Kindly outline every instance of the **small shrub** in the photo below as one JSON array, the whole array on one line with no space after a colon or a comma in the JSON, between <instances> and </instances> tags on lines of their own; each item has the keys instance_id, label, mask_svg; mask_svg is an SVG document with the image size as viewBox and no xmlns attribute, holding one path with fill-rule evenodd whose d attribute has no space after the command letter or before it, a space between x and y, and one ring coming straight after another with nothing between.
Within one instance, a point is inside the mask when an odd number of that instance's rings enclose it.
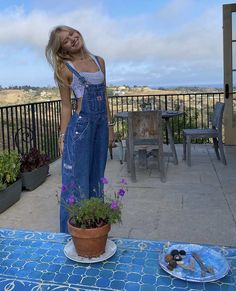
<instances>
[{"instance_id":1,"label":"small shrub","mask_svg":"<svg viewBox=\"0 0 236 291\"><path fill-rule=\"evenodd\" d=\"M13 151L11 152L4 152L0 153L0 191L4 190L7 186L13 183L19 178L20 172L20 157L18 153Z\"/></svg>"},{"instance_id":2,"label":"small shrub","mask_svg":"<svg viewBox=\"0 0 236 291\"><path fill-rule=\"evenodd\" d=\"M29 153L23 155L21 159L20 171L23 173L24 172L30 172L39 167L49 164L50 159L48 155L40 152L39 150L35 148L31 148L31 149L29 152Z\"/></svg>"}]
</instances>

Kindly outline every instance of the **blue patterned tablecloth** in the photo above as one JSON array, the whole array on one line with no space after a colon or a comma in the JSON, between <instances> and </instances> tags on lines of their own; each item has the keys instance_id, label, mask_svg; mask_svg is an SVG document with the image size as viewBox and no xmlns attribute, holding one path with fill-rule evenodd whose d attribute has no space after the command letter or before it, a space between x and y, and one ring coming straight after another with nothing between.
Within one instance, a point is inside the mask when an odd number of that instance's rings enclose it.
<instances>
[{"instance_id":1,"label":"blue patterned tablecloth","mask_svg":"<svg viewBox=\"0 0 236 291\"><path fill-rule=\"evenodd\" d=\"M230 266L230 270L228 275L219 281L210 283L193 283L173 278L160 268L158 261L158 257L163 248L164 242L129 239L113 239L117 245L117 251L115 255L106 261L100 263L84 264L74 262L65 257L63 250L70 237L65 234L45 232L38 232L10 229L0 229L0 290L33 291L55 290L59 291L90 290L116 290L149 291L156 290L165 291L172 290L176 291L191 290L197 290L226 291L236 290L236 248L220 247L215 246L214 249L223 253L229 262Z\"/></svg>"}]
</instances>

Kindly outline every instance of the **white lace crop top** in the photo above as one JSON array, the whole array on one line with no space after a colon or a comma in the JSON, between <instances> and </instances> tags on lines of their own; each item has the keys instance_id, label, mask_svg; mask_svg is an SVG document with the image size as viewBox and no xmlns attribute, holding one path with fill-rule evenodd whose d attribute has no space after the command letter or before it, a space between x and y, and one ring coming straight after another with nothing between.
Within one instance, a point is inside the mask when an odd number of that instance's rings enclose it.
<instances>
[{"instance_id":1,"label":"white lace crop top","mask_svg":"<svg viewBox=\"0 0 236 291\"><path fill-rule=\"evenodd\" d=\"M91 58L94 60L97 65L99 70L95 72L79 72L80 75L85 78L86 81L91 84L101 84L104 80L104 74L101 69L100 65L95 57L95 56L90 54ZM70 86L72 90L74 93L76 99L83 97L85 86L73 72L73 77L72 82ZM71 65L76 71L76 69L72 63L70 62L68 63Z\"/></svg>"}]
</instances>

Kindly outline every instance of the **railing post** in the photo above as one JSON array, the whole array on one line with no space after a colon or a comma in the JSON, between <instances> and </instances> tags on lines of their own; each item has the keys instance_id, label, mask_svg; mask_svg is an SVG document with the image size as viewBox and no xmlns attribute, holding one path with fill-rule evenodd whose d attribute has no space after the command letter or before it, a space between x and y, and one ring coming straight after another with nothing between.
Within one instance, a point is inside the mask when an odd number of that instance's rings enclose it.
<instances>
[{"instance_id":1,"label":"railing post","mask_svg":"<svg viewBox=\"0 0 236 291\"><path fill-rule=\"evenodd\" d=\"M168 132L167 127L165 122L165 127L166 141L167 146L169 143ZM169 96L165 95L165 108L166 112L168 109L168 105L167 98Z\"/></svg>"},{"instance_id":2,"label":"railing post","mask_svg":"<svg viewBox=\"0 0 236 291\"><path fill-rule=\"evenodd\" d=\"M32 121L32 131L33 143L33 147L36 148L36 129L35 114L35 105L33 102L31 105Z\"/></svg>"}]
</instances>

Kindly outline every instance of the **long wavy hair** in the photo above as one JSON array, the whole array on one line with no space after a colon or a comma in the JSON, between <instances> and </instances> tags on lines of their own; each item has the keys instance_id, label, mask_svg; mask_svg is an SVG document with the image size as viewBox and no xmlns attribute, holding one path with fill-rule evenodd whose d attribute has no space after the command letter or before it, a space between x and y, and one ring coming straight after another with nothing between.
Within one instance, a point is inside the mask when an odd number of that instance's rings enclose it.
<instances>
[{"instance_id":1,"label":"long wavy hair","mask_svg":"<svg viewBox=\"0 0 236 291\"><path fill-rule=\"evenodd\" d=\"M69 86L69 84L66 84L64 80L62 79L61 72L62 70L65 66L65 61L70 61L72 60L72 56L68 53L66 53L62 51L60 35L58 34L62 31L69 31L67 32L76 31L81 37L83 45L81 49L83 55L88 55L89 53L85 45L84 40L80 32L77 30L71 27L64 25L59 25L61 26L57 26L51 31L48 43L45 50L45 53L47 60L52 67L54 71L54 78L57 84L59 84Z\"/></svg>"}]
</instances>

